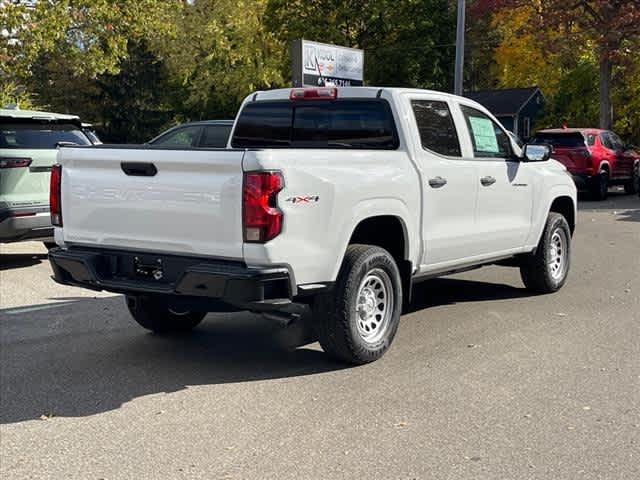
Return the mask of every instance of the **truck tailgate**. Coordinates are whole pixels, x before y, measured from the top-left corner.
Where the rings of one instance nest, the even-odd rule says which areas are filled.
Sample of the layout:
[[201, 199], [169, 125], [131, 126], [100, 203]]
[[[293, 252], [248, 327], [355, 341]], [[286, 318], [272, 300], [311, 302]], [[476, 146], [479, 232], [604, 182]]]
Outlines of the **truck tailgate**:
[[165, 150], [149, 148], [62, 148], [57, 159], [62, 166], [62, 195], [63, 239], [65, 243], [99, 247], [105, 247], [232, 258], [242, 258], [242, 159], [245, 152], [236, 150], [197, 151]]

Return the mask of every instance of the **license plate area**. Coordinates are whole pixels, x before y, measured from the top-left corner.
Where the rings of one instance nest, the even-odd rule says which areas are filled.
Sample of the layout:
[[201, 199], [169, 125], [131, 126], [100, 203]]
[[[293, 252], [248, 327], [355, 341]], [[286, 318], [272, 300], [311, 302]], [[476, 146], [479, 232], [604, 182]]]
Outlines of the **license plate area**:
[[159, 282], [163, 280], [165, 276], [163, 259], [161, 257], [145, 256], [134, 256], [133, 261], [133, 272], [136, 278], [143, 280], [153, 281], [157, 281]]

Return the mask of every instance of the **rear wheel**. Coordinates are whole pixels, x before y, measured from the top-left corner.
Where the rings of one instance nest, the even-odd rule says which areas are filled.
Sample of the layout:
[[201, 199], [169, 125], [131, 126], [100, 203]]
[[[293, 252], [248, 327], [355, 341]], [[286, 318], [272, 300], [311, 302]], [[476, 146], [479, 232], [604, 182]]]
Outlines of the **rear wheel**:
[[564, 285], [570, 268], [571, 234], [569, 226], [565, 218], [560, 213], [550, 212], [540, 242], [535, 252], [524, 259], [520, 267], [521, 276], [526, 288], [537, 293], [552, 293], [558, 290]]
[[159, 333], [185, 332], [194, 328], [202, 321], [206, 314], [205, 312], [178, 311], [171, 309], [167, 302], [159, 297], [136, 295], [127, 295], [126, 300], [127, 306], [135, 321], [143, 327], [154, 332]]
[[592, 182], [590, 191], [592, 196], [594, 200], [603, 201], [608, 197], [609, 179], [609, 174], [605, 171], [601, 171], [600, 173], [592, 178]]
[[321, 346], [327, 354], [345, 362], [356, 364], [362, 364], [374, 361], [381, 357], [391, 345], [398, 327], [402, 305], [401, 277], [395, 261], [387, 251], [379, 247], [366, 245], [349, 245], [334, 289], [331, 293], [319, 295], [314, 301], [314, 323]]

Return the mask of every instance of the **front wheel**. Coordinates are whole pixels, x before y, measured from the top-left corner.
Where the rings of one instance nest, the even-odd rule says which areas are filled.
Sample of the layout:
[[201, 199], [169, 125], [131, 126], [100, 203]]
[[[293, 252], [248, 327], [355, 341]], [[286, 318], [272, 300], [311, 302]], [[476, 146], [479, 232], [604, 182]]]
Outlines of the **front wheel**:
[[550, 212], [541, 239], [535, 253], [531, 254], [524, 259], [520, 267], [521, 276], [526, 288], [537, 293], [552, 293], [560, 289], [565, 282], [570, 268], [571, 236], [570, 228], [565, 218], [560, 213]]
[[633, 194], [640, 193], [640, 164], [636, 164], [633, 169], [632, 176], [630, 180], [626, 183], [624, 187], [627, 194]]
[[163, 301], [160, 297], [151, 296], [133, 295], [126, 295], [126, 304], [132, 316], [137, 323], [143, 327], [156, 333], [176, 333], [189, 331], [195, 327], [202, 321], [206, 314], [203, 312], [179, 311], [171, 309], [167, 302]]
[[331, 293], [319, 295], [314, 302], [314, 322], [320, 343], [324, 351], [332, 357], [353, 364], [363, 364], [377, 360], [384, 354], [391, 344], [398, 328], [402, 304], [402, 291], [400, 274], [395, 260], [387, 251], [379, 247], [366, 245], [349, 245], [334, 289]]

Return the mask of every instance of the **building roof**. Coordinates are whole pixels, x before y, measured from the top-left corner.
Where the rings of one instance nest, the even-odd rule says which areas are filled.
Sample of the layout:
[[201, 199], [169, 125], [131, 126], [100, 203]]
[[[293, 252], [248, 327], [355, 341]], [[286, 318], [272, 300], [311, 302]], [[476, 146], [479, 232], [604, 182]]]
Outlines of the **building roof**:
[[517, 88], [497, 90], [490, 90], [467, 92], [463, 95], [468, 98], [480, 103], [497, 116], [516, 116], [520, 111], [533, 97], [540, 89], [536, 86], [525, 88]]

